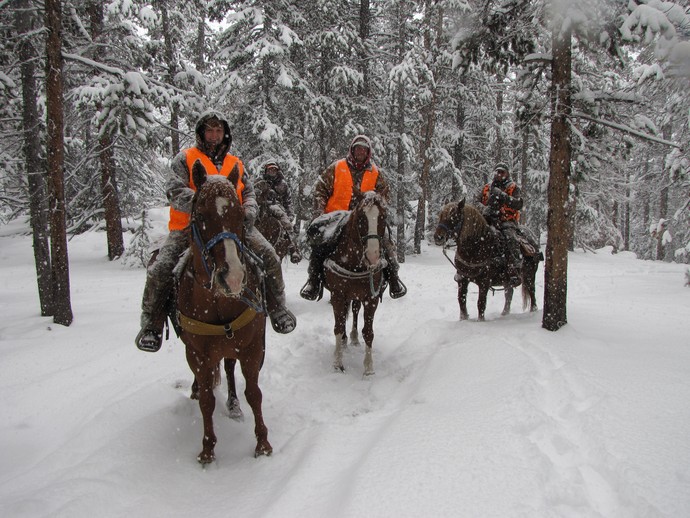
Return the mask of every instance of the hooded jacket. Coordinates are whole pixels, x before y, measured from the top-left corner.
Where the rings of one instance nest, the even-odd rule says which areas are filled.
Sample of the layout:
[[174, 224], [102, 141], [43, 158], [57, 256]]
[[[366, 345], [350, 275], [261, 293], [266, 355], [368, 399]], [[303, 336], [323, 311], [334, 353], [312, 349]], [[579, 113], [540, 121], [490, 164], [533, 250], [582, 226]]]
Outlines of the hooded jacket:
[[[229, 126], [226, 120], [218, 112], [206, 112], [199, 119], [195, 128], [196, 146], [182, 151], [173, 159], [171, 165], [172, 173], [166, 184], [166, 193], [170, 206], [170, 218], [168, 226], [170, 231], [183, 229], [188, 225], [192, 206], [192, 201], [196, 188], [193, 183], [191, 172], [191, 167], [196, 159], [200, 159], [206, 170], [207, 174], [223, 174], [227, 176], [235, 165], [239, 168], [240, 178], [237, 189], [238, 194], [245, 212], [245, 221], [252, 226], [258, 212], [258, 208], [252, 183], [245, 172], [244, 166], [240, 159], [228, 153], [232, 139]], [[224, 127], [224, 138], [216, 153], [212, 154], [204, 142], [204, 127], [207, 121], [213, 118], [219, 119]]]
[[[363, 192], [371, 190], [376, 191], [387, 203], [389, 192], [388, 183], [371, 159], [371, 142], [365, 135], [357, 135], [350, 145], [347, 157], [333, 163], [321, 173], [313, 188], [313, 217], [317, 217], [322, 214], [336, 210], [350, 210], [359, 200]], [[365, 143], [369, 150], [368, 156], [361, 168], [357, 168], [352, 156], [352, 148], [359, 142]]]

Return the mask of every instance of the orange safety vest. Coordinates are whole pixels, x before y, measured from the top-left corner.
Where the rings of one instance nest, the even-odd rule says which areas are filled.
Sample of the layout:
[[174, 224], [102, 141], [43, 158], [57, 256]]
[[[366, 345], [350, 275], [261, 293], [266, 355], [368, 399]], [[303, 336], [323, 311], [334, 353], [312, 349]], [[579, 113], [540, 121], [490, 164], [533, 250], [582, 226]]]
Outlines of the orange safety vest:
[[[503, 204], [500, 208], [500, 221], [509, 221], [513, 220], [519, 223], [520, 214], [519, 210], [517, 210], [510, 208]], [[489, 200], [489, 195], [491, 188], [491, 184], [486, 184], [483, 189], [482, 200], [483, 205], [487, 205]], [[517, 185], [512, 181], [504, 191], [511, 197]]]
[[[335, 167], [333, 192], [327, 203], [324, 213], [328, 213], [338, 210], [349, 210], [353, 192], [353, 178], [346, 159], [342, 159], [337, 162]], [[360, 187], [360, 192], [367, 192], [375, 189], [376, 184], [378, 177], [378, 169], [372, 164], [371, 169], [366, 170], [363, 175]]]
[[[229, 175], [235, 165], [239, 163], [239, 177], [236, 189], [240, 203], [242, 203], [242, 192], [244, 188], [244, 184], [242, 179], [244, 172], [244, 168], [242, 163], [237, 156], [226, 154], [220, 172], [207, 155], [202, 152], [197, 148], [189, 148], [184, 150], [186, 157], [186, 163], [189, 173], [189, 187], [196, 192], [196, 187], [193, 180], [192, 173], [192, 168], [196, 160], [200, 160], [206, 171], [207, 175], [216, 175], [220, 174], [226, 177]], [[182, 230], [188, 226], [190, 221], [190, 214], [174, 209], [171, 205], [170, 210], [170, 217], [168, 227], [170, 231], [177, 230]]]

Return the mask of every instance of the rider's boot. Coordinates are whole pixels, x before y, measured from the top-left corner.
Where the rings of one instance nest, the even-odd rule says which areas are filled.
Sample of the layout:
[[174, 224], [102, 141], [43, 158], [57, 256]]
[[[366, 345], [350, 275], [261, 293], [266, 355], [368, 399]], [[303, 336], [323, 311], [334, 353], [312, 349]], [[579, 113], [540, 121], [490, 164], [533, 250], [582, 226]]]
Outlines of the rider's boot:
[[391, 266], [387, 270], [387, 276], [389, 284], [389, 293], [392, 299], [397, 299], [402, 297], [407, 294], [407, 289], [403, 282], [399, 278], [398, 273], [398, 269]]
[[299, 249], [295, 245], [291, 245], [288, 250], [290, 257], [290, 261], [294, 264], [298, 264], [302, 259], [302, 255]]
[[135, 339], [136, 346], [141, 350], [147, 352], [156, 352], [161, 348], [163, 337], [163, 330], [166, 318], [165, 311], [165, 301], [167, 300], [168, 292], [168, 287], [151, 279], [147, 278], [142, 301], [141, 326], [140, 330]]
[[286, 308], [284, 292], [276, 294], [269, 288], [267, 291], [267, 295], [268, 299], [267, 304], [268, 313], [271, 324], [275, 332], [282, 334], [287, 334], [291, 332], [295, 329], [297, 323], [295, 315], [291, 311]]
[[313, 301], [321, 298], [323, 291], [322, 285], [323, 269], [323, 260], [317, 255], [313, 251], [309, 261], [308, 274], [309, 276], [307, 281], [300, 291], [300, 296], [305, 299]]

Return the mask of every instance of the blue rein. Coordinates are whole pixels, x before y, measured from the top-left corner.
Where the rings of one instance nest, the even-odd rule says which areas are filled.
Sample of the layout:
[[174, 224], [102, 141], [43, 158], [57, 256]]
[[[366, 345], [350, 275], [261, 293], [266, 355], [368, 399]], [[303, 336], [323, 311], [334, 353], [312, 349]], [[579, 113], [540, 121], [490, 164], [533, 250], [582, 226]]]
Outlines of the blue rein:
[[212, 277], [212, 272], [208, 265], [208, 253], [216, 244], [225, 239], [230, 239], [234, 241], [241, 253], [244, 251], [243, 245], [238, 235], [232, 232], [222, 232], [217, 234], [204, 245], [199, 229], [195, 222], [192, 222], [191, 228], [194, 241], [201, 251], [205, 270], [210, 280]]

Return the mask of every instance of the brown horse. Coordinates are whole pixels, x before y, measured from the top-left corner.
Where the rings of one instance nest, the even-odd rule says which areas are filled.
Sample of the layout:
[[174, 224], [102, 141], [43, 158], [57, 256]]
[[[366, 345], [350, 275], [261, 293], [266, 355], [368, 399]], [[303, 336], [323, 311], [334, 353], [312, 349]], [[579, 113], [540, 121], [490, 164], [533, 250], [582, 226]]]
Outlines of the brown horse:
[[257, 258], [243, 245], [242, 238], [244, 212], [235, 190], [238, 179], [238, 171], [233, 169], [227, 179], [219, 174], [208, 177], [198, 161], [193, 168], [193, 179], [197, 189], [193, 202], [190, 227], [191, 233], [190, 245], [191, 255], [181, 276], [177, 296], [178, 319], [181, 330], [180, 337], [185, 344], [187, 360], [195, 378], [191, 397], [198, 397], [203, 420], [203, 448], [197, 459], [201, 464], [211, 463], [215, 458], [214, 449], [216, 441], [213, 425], [213, 413], [215, 408], [214, 383], [221, 360], [226, 359], [225, 368], [228, 375], [228, 408], [232, 414], [234, 408], [239, 412], [233, 373], [234, 364], [238, 360], [246, 382], [245, 395], [254, 415], [256, 440], [255, 456], [272, 454], [272, 448], [267, 438], [268, 433], [262, 417], [262, 394], [258, 383], [265, 352], [265, 317], [259, 277], [248, 264]]
[[[276, 199], [277, 196], [266, 180], [262, 179], [255, 183], [254, 187], [257, 194], [257, 202], [259, 206], [259, 213], [255, 225], [256, 227], [266, 239], [274, 248], [281, 261], [289, 254], [291, 248], [297, 249], [297, 245], [293, 244], [292, 237], [285, 228], [281, 222], [289, 218], [283, 208]], [[291, 258], [293, 263], [300, 262]]]
[[374, 316], [385, 285], [383, 270], [385, 262], [382, 257], [382, 241], [385, 230], [385, 210], [382, 198], [374, 192], [366, 192], [353, 210], [338, 239], [335, 249], [324, 262], [324, 285], [331, 293], [331, 303], [335, 320], [334, 331], [336, 341], [333, 366], [336, 370], [344, 371], [343, 360], [343, 353], [347, 344], [346, 323], [349, 310], [352, 305], [353, 321], [351, 343], [357, 343], [357, 318], [361, 305], [364, 309], [364, 321], [362, 332], [365, 342], [364, 375], [374, 375], [372, 348], [374, 336], [373, 326]]
[[[465, 204], [465, 199], [445, 205], [440, 211], [438, 224], [434, 236], [435, 243], [440, 246], [444, 246], [448, 239], [454, 239], [457, 245], [454, 261], [456, 272], [455, 280], [458, 284], [458, 298], [460, 309], [460, 320], [468, 320], [467, 301], [468, 286], [471, 281], [479, 287], [478, 306], [478, 321], [484, 321], [488, 290], [494, 286], [503, 286], [505, 293], [505, 301], [502, 315], [509, 315], [513, 294], [513, 290], [506, 272], [506, 254], [502, 237], [497, 229], [489, 225], [480, 211], [476, 208]], [[537, 311], [535, 291], [536, 274], [539, 262], [543, 256], [537, 249], [524, 257], [521, 273], [523, 305], [524, 310], [529, 305], [531, 312]]]
[[291, 243], [290, 237], [282, 225], [278, 217], [271, 210], [271, 206], [261, 206], [255, 225], [256, 227], [266, 239], [274, 248], [281, 262], [288, 254]]

